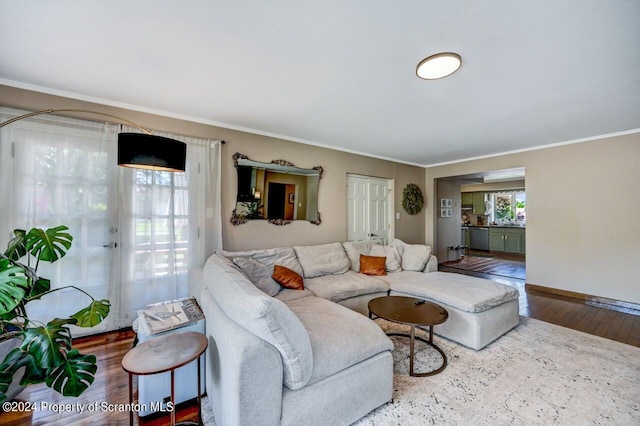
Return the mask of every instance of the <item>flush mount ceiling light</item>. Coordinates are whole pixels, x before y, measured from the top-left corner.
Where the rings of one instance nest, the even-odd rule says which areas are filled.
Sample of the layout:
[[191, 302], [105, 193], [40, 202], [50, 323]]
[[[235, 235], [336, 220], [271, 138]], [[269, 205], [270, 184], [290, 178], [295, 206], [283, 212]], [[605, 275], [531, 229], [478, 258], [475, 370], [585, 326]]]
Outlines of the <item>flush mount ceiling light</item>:
[[461, 57], [459, 54], [451, 52], [445, 52], [432, 55], [422, 60], [417, 66], [416, 73], [419, 78], [429, 80], [433, 80], [446, 77], [457, 71], [461, 66], [462, 62]]
[[84, 113], [105, 116], [123, 121], [139, 129], [145, 133], [119, 133], [118, 138], [118, 166], [160, 171], [177, 172], [185, 172], [186, 154], [186, 144], [180, 141], [164, 137], [154, 135], [147, 129], [127, 119], [114, 115], [95, 111], [76, 109], [49, 109], [25, 114], [0, 123], [0, 128], [19, 120], [39, 115], [60, 112]]

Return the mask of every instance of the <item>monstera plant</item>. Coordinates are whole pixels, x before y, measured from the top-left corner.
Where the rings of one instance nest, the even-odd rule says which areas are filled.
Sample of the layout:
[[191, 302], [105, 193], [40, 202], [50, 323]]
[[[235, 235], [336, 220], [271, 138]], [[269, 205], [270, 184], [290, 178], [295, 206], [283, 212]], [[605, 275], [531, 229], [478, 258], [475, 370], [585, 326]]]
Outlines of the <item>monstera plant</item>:
[[[71, 247], [73, 238], [65, 225], [47, 229], [15, 230], [13, 239], [9, 243], [6, 251], [0, 257], [0, 341], [4, 343], [12, 342], [15, 347], [8, 352], [0, 365], [0, 403], [15, 397], [15, 385], [19, 385], [17, 393], [30, 384], [43, 383], [65, 396], [80, 396], [93, 382], [97, 369], [95, 356], [82, 354], [72, 347], [72, 338], [69, 326], [92, 327], [100, 323], [109, 313], [111, 303], [107, 300], [96, 300], [83, 290], [74, 286], [68, 286], [51, 289], [50, 280], [39, 276], [37, 272], [40, 262], [55, 262], [64, 256]], [[91, 301], [87, 307], [66, 318], [54, 318], [46, 324], [29, 318], [27, 304], [31, 301], [42, 298], [53, 292], [72, 290], [84, 293]], [[20, 262], [25, 257], [26, 263]]]

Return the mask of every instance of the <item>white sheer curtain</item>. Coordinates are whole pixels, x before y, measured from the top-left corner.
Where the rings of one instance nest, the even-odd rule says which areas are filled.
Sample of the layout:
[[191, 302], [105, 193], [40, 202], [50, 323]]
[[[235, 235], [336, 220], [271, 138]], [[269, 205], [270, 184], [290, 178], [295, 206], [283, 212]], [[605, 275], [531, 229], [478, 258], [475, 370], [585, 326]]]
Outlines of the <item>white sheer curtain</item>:
[[[3, 128], [0, 134], [0, 198], [4, 206], [2, 210], [0, 248], [3, 252], [14, 229], [48, 228], [66, 224], [73, 239], [73, 245], [65, 257], [52, 264], [41, 262], [37, 273], [51, 280], [51, 288], [57, 288], [72, 285], [83, 289], [97, 299], [112, 299], [113, 279], [112, 251], [103, 246], [109, 241], [115, 217], [115, 199], [111, 190], [115, 183], [116, 133], [116, 127], [112, 125], [47, 115], [32, 119], [19, 121]], [[57, 317], [66, 317], [87, 306], [91, 299], [74, 290], [64, 290], [49, 294], [42, 299], [30, 302], [27, 307], [31, 318], [45, 322]], [[104, 331], [115, 326], [116, 318], [112, 314], [107, 320], [92, 329], [75, 329], [74, 335]], [[25, 112], [3, 108], [0, 120], [19, 115]]]
[[[220, 188], [220, 142], [188, 137], [166, 133], [155, 133], [187, 143], [187, 170], [183, 173], [174, 173], [121, 169], [119, 182], [120, 194], [120, 243], [119, 252], [121, 268], [120, 304], [122, 325], [130, 325], [135, 317], [135, 311], [151, 303], [188, 296], [188, 269], [193, 266], [201, 266], [210, 252], [221, 247]], [[136, 132], [135, 128], [123, 127], [123, 132]]]
[[[4, 251], [13, 229], [67, 225], [74, 238], [73, 246], [65, 258], [51, 265], [43, 264], [39, 269], [40, 274], [51, 279], [53, 288], [76, 284], [98, 299], [107, 298], [113, 304], [108, 320], [89, 332], [97, 332], [131, 325], [137, 310], [149, 304], [188, 295], [188, 269], [192, 266], [201, 266], [212, 251], [221, 248], [220, 170], [220, 142], [168, 134], [161, 134], [187, 143], [187, 171], [183, 173], [161, 173], [117, 167], [117, 132], [138, 130], [121, 126], [46, 115], [13, 123], [0, 130], [0, 199], [4, 205], [0, 217], [0, 251]], [[56, 316], [69, 315], [84, 307], [88, 300], [78, 294], [65, 291], [49, 295], [42, 301], [31, 302], [28, 307], [31, 314], [48, 321]], [[0, 122], [27, 112], [0, 107]], [[86, 334], [86, 329], [76, 331], [74, 335]]]

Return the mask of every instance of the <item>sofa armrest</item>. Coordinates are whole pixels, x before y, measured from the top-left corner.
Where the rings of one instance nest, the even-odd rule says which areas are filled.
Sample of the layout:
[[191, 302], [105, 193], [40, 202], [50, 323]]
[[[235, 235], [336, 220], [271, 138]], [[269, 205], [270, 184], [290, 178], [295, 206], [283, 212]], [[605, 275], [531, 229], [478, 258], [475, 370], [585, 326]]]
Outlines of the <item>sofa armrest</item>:
[[206, 355], [206, 388], [217, 425], [272, 425], [279, 424], [282, 411], [283, 369], [281, 355], [274, 346], [251, 333], [230, 319], [219, 306], [206, 288], [200, 296], [200, 303], [206, 319], [206, 333], [209, 343]]
[[438, 260], [436, 256], [435, 255], [431, 255], [425, 268], [423, 272], [425, 273], [432, 272], [437, 272], [438, 270]]

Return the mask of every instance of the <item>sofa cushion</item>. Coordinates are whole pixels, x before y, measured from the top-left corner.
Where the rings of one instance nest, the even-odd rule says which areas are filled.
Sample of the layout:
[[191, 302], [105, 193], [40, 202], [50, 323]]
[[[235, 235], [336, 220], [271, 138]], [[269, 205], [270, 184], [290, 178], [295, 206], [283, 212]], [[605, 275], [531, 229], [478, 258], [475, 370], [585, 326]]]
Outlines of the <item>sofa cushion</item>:
[[283, 287], [290, 289], [297, 290], [304, 290], [303, 279], [298, 273], [290, 269], [280, 265], [274, 265], [274, 271], [272, 277], [278, 283]]
[[334, 302], [338, 302], [342, 300], [357, 296], [380, 292], [385, 292], [389, 290], [389, 285], [379, 277], [373, 277], [351, 271], [347, 271], [346, 273], [338, 275], [326, 275], [309, 279], [305, 279], [305, 287], [310, 290], [316, 295]]
[[311, 342], [313, 357], [313, 371], [309, 384], [314, 383], [382, 352], [393, 350], [393, 344], [378, 325], [366, 317], [347, 308], [318, 297], [307, 297], [286, 303], [299, 319], [307, 330]]
[[273, 268], [271, 268], [266, 265], [251, 258], [245, 257], [238, 257], [233, 258], [233, 262], [249, 280], [261, 290], [270, 296], [274, 296], [279, 292], [281, 288], [280, 284], [271, 277]]
[[272, 270], [274, 265], [277, 264], [284, 266], [295, 271], [301, 275], [303, 274], [302, 268], [296, 257], [294, 250], [290, 247], [284, 247], [280, 248], [273, 248], [257, 250], [237, 252], [231, 252], [223, 250], [216, 251], [216, 253], [231, 259], [243, 257], [246, 258], [250, 258], [266, 265]]
[[308, 289], [301, 290], [297, 290], [282, 288], [279, 293], [274, 296], [276, 298], [284, 302], [298, 299], [303, 297], [316, 296], [313, 292]]
[[280, 353], [283, 362], [284, 384], [292, 390], [303, 388], [312, 376], [313, 362], [311, 344], [306, 329], [297, 317], [284, 303], [277, 299], [266, 295], [252, 284], [240, 271], [233, 267], [227, 259], [223, 259], [218, 255], [212, 255], [207, 261], [204, 268], [204, 275], [207, 286], [209, 292], [228, 317], [247, 330], [273, 345]]
[[329, 274], [341, 274], [349, 270], [351, 264], [347, 256], [341, 243], [326, 244], [307, 246], [294, 246], [293, 248], [304, 273], [304, 278], [311, 278]]
[[424, 298], [471, 313], [482, 312], [493, 307], [518, 298], [519, 294], [518, 290], [512, 287], [486, 279], [452, 273], [440, 272], [433, 272], [425, 273], [409, 271], [403, 271], [380, 277], [389, 283], [393, 291], [405, 294], [413, 297]]
[[360, 255], [360, 273], [367, 275], [382, 276], [386, 275], [386, 270], [385, 265], [386, 261], [386, 257], [382, 256], [383, 257], [374, 256]]
[[431, 247], [423, 244], [408, 244], [398, 239], [394, 239], [390, 244], [390, 246], [395, 247], [401, 255], [402, 260], [401, 264], [402, 270], [413, 271], [423, 271], [428, 262], [431, 255]]
[[377, 244], [371, 248], [369, 255], [372, 256], [382, 256], [386, 257], [385, 267], [388, 272], [396, 272], [402, 270], [401, 264], [402, 260], [400, 253], [396, 247], [390, 246], [385, 246]]
[[342, 244], [351, 264], [350, 269], [356, 272], [360, 271], [359, 258], [360, 254], [369, 255], [371, 250], [374, 245], [376, 245], [376, 241], [368, 240], [362, 241], [351, 241], [343, 242]]

